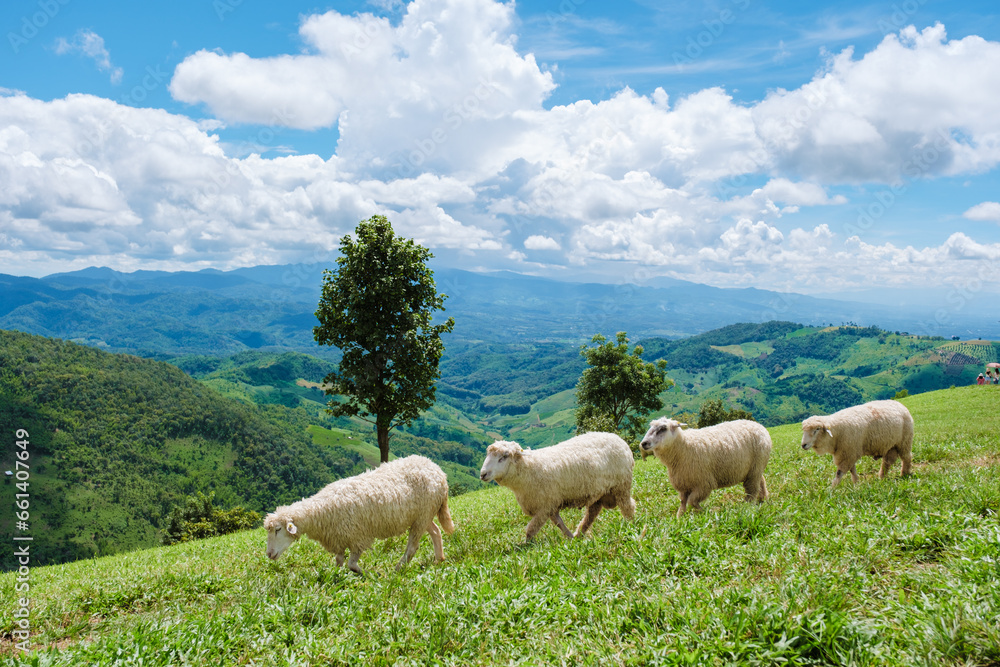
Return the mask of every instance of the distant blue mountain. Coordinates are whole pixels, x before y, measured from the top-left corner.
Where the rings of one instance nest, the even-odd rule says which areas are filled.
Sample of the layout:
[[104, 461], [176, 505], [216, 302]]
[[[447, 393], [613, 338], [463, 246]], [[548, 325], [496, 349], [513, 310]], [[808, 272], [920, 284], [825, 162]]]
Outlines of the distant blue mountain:
[[[0, 328], [13, 329], [147, 355], [230, 354], [245, 349], [290, 349], [325, 355], [336, 354], [316, 347], [312, 334], [325, 264], [250, 267], [229, 271], [207, 270], [195, 272], [139, 271], [127, 274], [99, 266], [39, 279], [0, 275]], [[946, 322], [919, 309], [821, 298], [755, 289], [719, 288], [667, 278], [656, 279], [649, 285], [568, 282], [508, 272], [478, 273], [446, 267], [434, 268], [438, 290], [448, 295], [445, 316], [456, 317], [455, 338], [490, 342], [534, 341], [585, 342], [598, 332], [607, 335], [626, 330], [634, 340], [658, 336], [674, 338], [696, 334], [738, 322], [789, 320], [811, 325], [853, 323], [921, 334], [1000, 339], [996, 319], [973, 312], [952, 313]]]

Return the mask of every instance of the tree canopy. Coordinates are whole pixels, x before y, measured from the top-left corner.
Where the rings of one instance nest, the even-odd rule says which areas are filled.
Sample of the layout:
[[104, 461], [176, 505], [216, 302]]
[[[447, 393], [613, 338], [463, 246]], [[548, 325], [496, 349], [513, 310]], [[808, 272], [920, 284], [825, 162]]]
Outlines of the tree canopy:
[[387, 217], [377, 215], [357, 225], [354, 237], [347, 235], [342, 238], [336, 269], [324, 271], [322, 294], [316, 315], [321, 324], [313, 329], [318, 344], [339, 347], [343, 355], [338, 369], [325, 376], [326, 393], [333, 396], [328, 409], [334, 416], [356, 416], [375, 425], [382, 463], [388, 461], [391, 428], [409, 424], [435, 402], [435, 381], [439, 378], [439, 363], [444, 348], [441, 335], [454, 329], [452, 317], [442, 324], [432, 324], [434, 312], [442, 309], [446, 296], [437, 292], [432, 272], [426, 264], [433, 254], [414, 241], [396, 236]]
[[578, 407], [576, 421], [579, 430], [604, 430], [609, 428], [617, 432], [625, 432], [632, 440], [646, 428], [645, 417], [664, 406], [658, 395], [674, 384], [666, 375], [666, 361], [646, 362], [642, 361], [643, 347], [637, 344], [630, 353], [627, 332], [617, 332], [615, 341], [609, 341], [599, 333], [590, 342], [596, 346], [581, 345], [581, 352], [590, 367], [584, 370], [577, 385], [576, 396]]

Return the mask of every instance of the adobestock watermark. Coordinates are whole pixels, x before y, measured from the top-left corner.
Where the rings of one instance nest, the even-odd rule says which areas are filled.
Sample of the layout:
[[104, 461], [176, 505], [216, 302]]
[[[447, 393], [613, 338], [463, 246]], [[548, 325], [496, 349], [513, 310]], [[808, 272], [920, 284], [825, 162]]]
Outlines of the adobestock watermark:
[[928, 0], [903, 0], [902, 2], [891, 4], [892, 13], [887, 17], [880, 17], [877, 23], [878, 29], [885, 35], [898, 32], [912, 24], [912, 20], [922, 7], [926, 5]]
[[951, 288], [945, 296], [944, 302], [939, 304], [927, 318], [920, 322], [921, 328], [930, 335], [940, 335], [945, 336], [951, 334], [957, 323], [957, 316], [971, 308], [984, 308], [992, 311], [992, 301], [984, 302], [983, 292], [985, 284], [996, 283], [995, 268], [990, 260], [979, 260], [975, 274], [953, 282]]
[[[259, 153], [273, 146], [277, 138], [294, 120], [295, 114], [287, 109], [273, 109], [268, 122], [260, 127], [254, 134], [249, 135], [237, 145], [235, 152], [236, 156], [247, 155], [255, 152]], [[231, 185], [234, 177], [244, 176], [236, 159], [224, 158], [224, 168], [212, 172], [210, 182], [205, 182], [202, 188], [203, 194], [212, 197], [220, 194]]]
[[713, 18], [702, 21], [703, 29], [688, 38], [683, 50], [674, 51], [672, 55], [674, 64], [680, 68], [691, 64], [706, 53], [737, 19], [737, 12], [745, 11], [751, 4], [750, 0], [730, 0], [731, 7], [726, 7], [718, 11]]
[[554, 27], [559, 24], [567, 21], [576, 14], [578, 8], [587, 2], [587, 0], [561, 0], [556, 11], [548, 10], [545, 15], [550, 27]]
[[833, 82], [829, 77], [824, 77], [802, 89], [804, 99], [794, 110], [781, 116], [777, 123], [768, 123], [762, 137], [759, 128], [757, 134], [761, 142], [759, 147], [742, 155], [734, 166], [734, 174], [718, 182], [716, 189], [719, 199], [727, 199], [739, 194], [749, 181], [749, 175], [757, 173], [771, 164], [773, 157], [784, 151], [787, 146], [793, 144], [803, 129], [827, 104], [830, 98], [829, 89]]
[[142, 78], [124, 94], [117, 99], [118, 103], [107, 116], [93, 116], [88, 124], [80, 126], [87, 128], [84, 138], [75, 145], [77, 155], [85, 156], [104, 144], [114, 132], [128, 127], [126, 108], [133, 108], [147, 99], [148, 95], [159, 87], [170, 78], [170, 73], [162, 70], [159, 65], [154, 66], [150, 65], [145, 68]]
[[226, 19], [227, 15], [232, 13], [243, 4], [244, 0], [213, 0], [212, 7], [219, 21], [223, 21]]
[[42, 31], [59, 13], [64, 6], [68, 5], [71, 0], [39, 0], [36, 4], [38, 10], [22, 16], [18, 31], [8, 31], [7, 38], [12, 50], [16, 54]]
[[479, 77], [477, 85], [461, 99], [448, 107], [443, 113], [440, 121], [426, 136], [413, 140], [413, 148], [407, 151], [397, 151], [390, 156], [391, 168], [398, 178], [411, 178], [421, 173], [421, 169], [438, 153], [439, 148], [448, 143], [452, 134], [464, 125], [475, 118], [482, 105], [501, 89], [493, 80], [485, 77]]
[[352, 39], [341, 43], [340, 48], [340, 53], [348, 64], [354, 60], [374, 42], [377, 38], [385, 33], [390, 26], [388, 22], [384, 20], [370, 19], [365, 21], [363, 25], [355, 25], [354, 35]]
[[30, 529], [31, 506], [29, 433], [24, 429], [17, 429], [14, 433], [14, 471], [6, 471], [6, 475], [13, 478], [16, 491], [14, 495], [13, 554], [16, 567], [14, 591], [16, 596], [13, 614], [13, 628], [11, 632], [16, 650], [26, 654], [30, 651], [31, 621], [31, 600], [30, 596], [31, 582], [30, 571], [31, 561], [30, 544], [33, 540]]
[[951, 137], [945, 130], [939, 130], [934, 139], [915, 149], [901, 168], [904, 179], [880, 190], [872, 195], [872, 201], [857, 208], [857, 216], [855, 220], [844, 225], [843, 230], [848, 236], [860, 236], [875, 226], [899, 201], [909, 190], [912, 182], [928, 174], [943, 158], [951, 156]]

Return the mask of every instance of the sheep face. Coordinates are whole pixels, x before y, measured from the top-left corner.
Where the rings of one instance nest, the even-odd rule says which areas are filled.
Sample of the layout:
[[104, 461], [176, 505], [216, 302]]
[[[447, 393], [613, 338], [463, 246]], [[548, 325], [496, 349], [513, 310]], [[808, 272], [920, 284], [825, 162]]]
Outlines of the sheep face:
[[266, 517], [264, 525], [268, 532], [266, 552], [267, 557], [272, 560], [277, 560], [286, 549], [299, 538], [299, 530], [293, 521], [271, 514]]
[[640, 449], [643, 456], [654, 451], [658, 447], [673, 442], [676, 438], [680, 437], [682, 427], [687, 425], [665, 417], [652, 421], [650, 427], [641, 442]]
[[820, 454], [827, 453], [831, 453], [833, 448], [833, 435], [832, 431], [824, 421], [816, 417], [812, 417], [802, 422], [802, 427], [803, 433], [801, 445], [804, 451], [811, 449]]
[[517, 442], [499, 441], [487, 447], [487, 455], [481, 469], [480, 476], [483, 481], [495, 481], [499, 482], [509, 473], [511, 468], [523, 455], [523, 450]]

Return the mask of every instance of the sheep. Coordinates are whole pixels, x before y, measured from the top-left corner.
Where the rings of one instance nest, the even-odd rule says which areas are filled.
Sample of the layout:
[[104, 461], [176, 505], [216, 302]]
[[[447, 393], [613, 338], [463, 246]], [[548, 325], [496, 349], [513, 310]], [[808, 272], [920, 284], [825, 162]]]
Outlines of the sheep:
[[705, 428], [681, 430], [686, 424], [664, 417], [652, 422], [640, 445], [640, 451], [653, 453], [667, 467], [670, 484], [679, 492], [681, 503], [676, 516], [681, 517], [689, 506], [700, 511], [700, 503], [708, 497], [713, 490], [742, 483], [746, 493], [746, 501], [761, 502], [769, 496], [763, 474], [771, 454], [772, 444], [768, 431], [756, 422], [748, 420], [736, 420]]
[[358, 574], [363, 574], [357, 559], [378, 539], [389, 538], [409, 531], [406, 549], [397, 569], [402, 569], [412, 558], [424, 533], [430, 533], [437, 563], [444, 559], [442, 535], [432, 518], [436, 515], [444, 531], [450, 534], [455, 530], [448, 508], [448, 485], [446, 475], [438, 465], [423, 456], [410, 456], [386, 463], [373, 470], [331, 483], [312, 496], [286, 506], [279, 507], [265, 518], [264, 525], [268, 532], [266, 554], [269, 559], [275, 560], [303, 534], [315, 540], [336, 557], [338, 567], [343, 565], [345, 551], [350, 550], [348, 568]]
[[907, 408], [896, 400], [879, 400], [844, 409], [827, 416], [811, 416], [802, 422], [803, 433], [801, 447], [805, 450], [811, 449], [818, 454], [832, 454], [837, 471], [830, 488], [836, 487], [849, 471], [855, 484], [859, 481], [855, 463], [865, 455], [877, 460], [883, 458], [878, 478], [883, 480], [898, 457], [902, 460], [902, 476], [910, 475], [912, 456], [911, 451], [914, 432], [913, 418]]
[[[550, 518], [567, 538], [584, 537], [602, 509], [618, 507], [626, 519], [632, 519], [635, 512], [635, 502], [631, 495], [633, 458], [630, 448], [619, 436], [610, 433], [590, 432], [539, 450], [524, 450], [517, 442], [499, 441], [489, 445], [480, 476], [483, 481], [493, 481], [512, 490], [522, 511], [531, 518], [526, 530], [526, 541], [531, 541]], [[574, 534], [570, 532], [560, 516], [560, 509], [571, 508], [587, 508]]]

